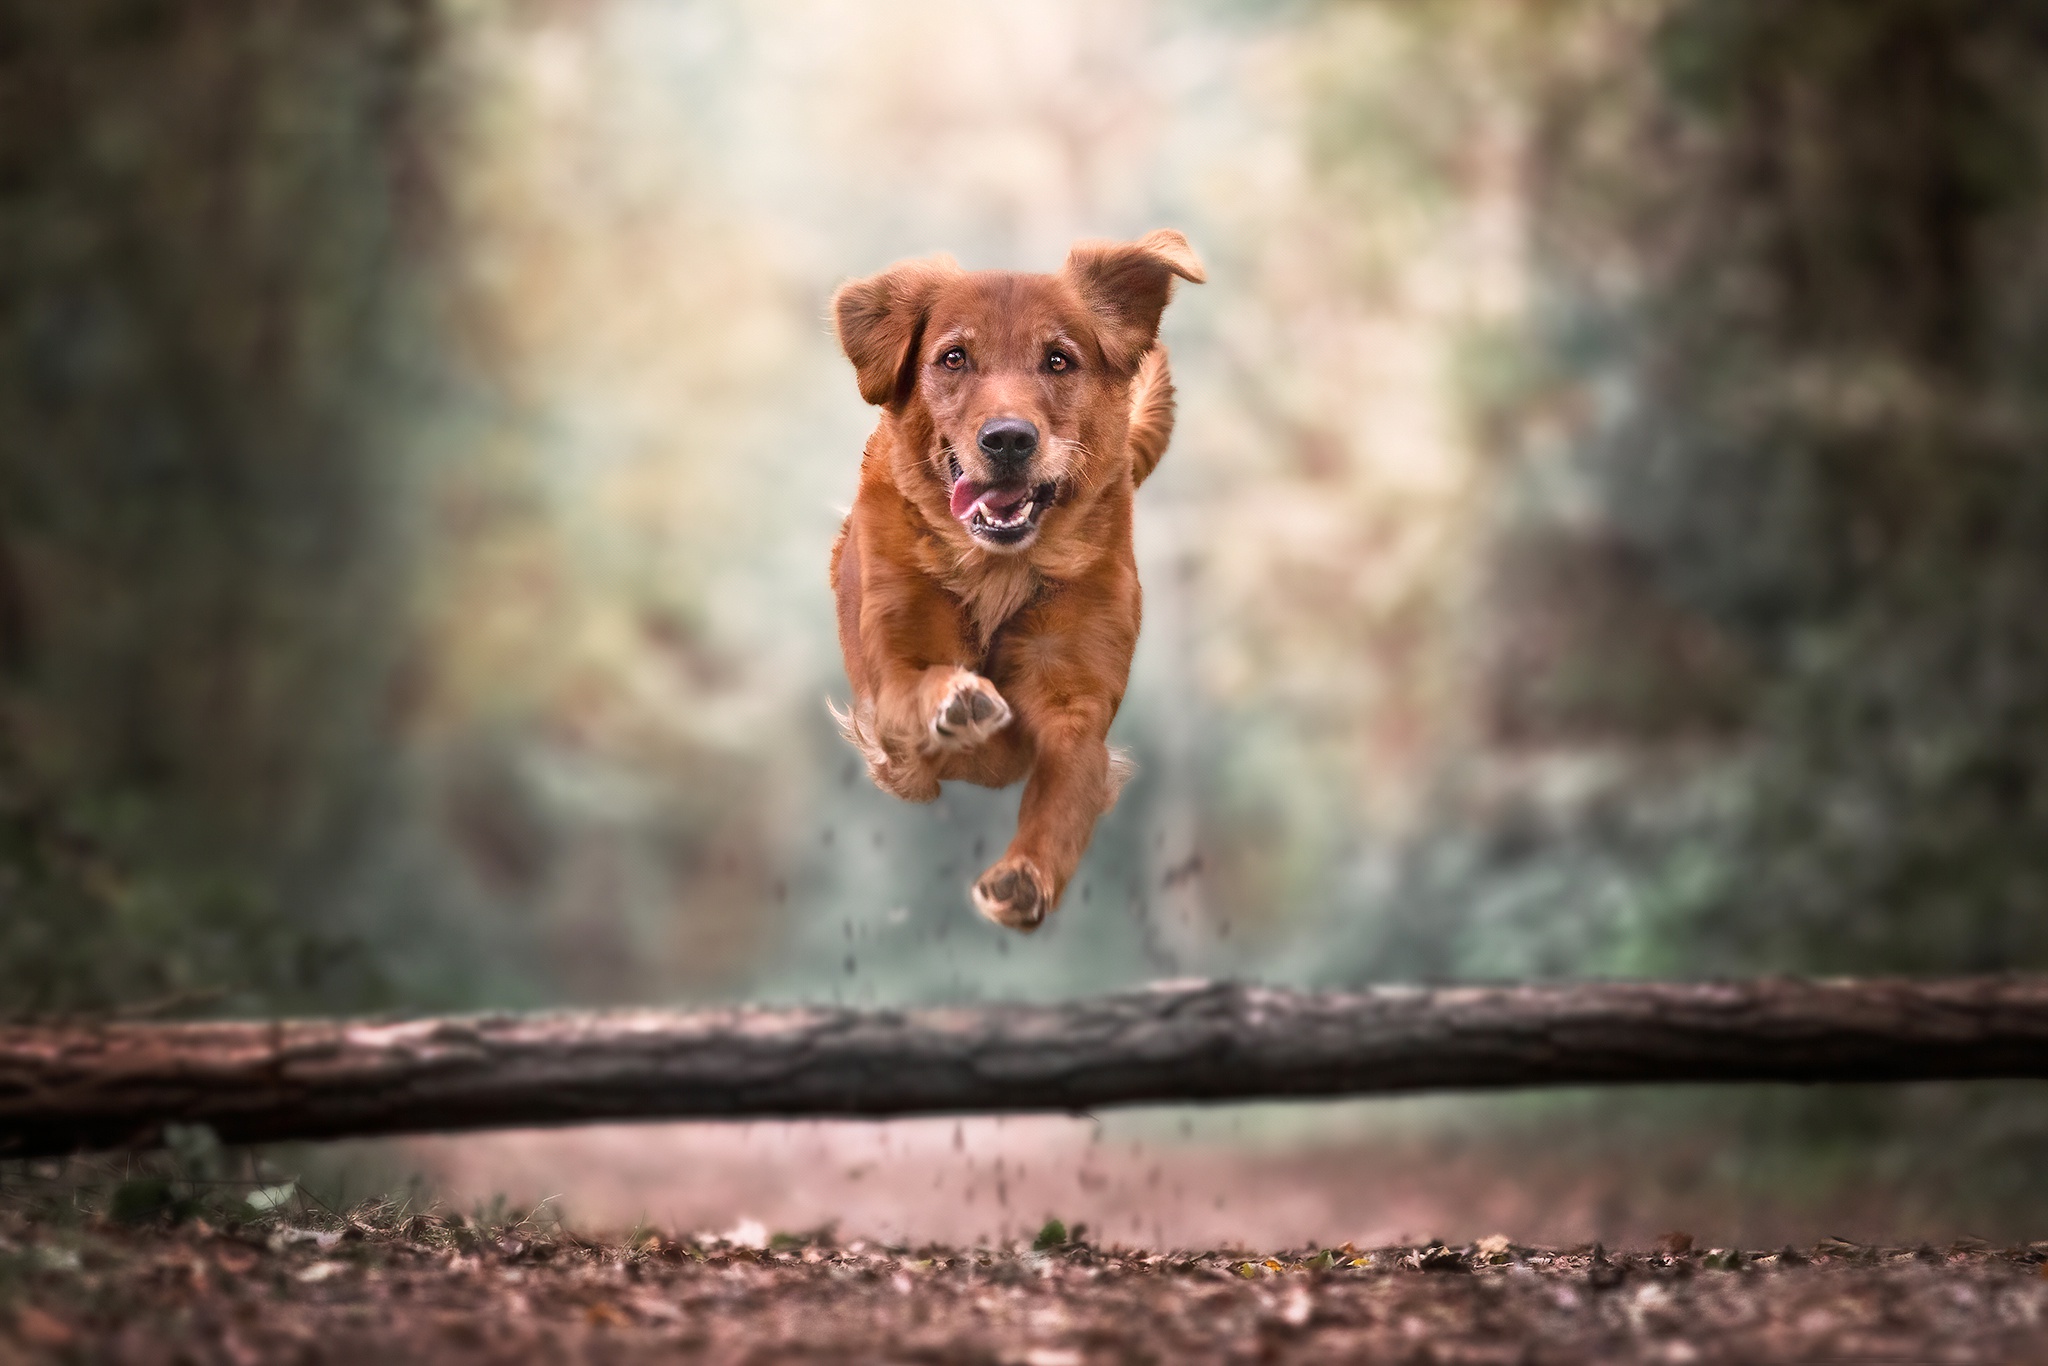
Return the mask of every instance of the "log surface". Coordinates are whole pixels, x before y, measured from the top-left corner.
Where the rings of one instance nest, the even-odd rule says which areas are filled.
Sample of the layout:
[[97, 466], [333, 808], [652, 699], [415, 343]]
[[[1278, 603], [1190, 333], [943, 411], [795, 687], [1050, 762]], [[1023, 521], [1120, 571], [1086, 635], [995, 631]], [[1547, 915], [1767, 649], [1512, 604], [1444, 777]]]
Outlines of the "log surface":
[[167, 1123], [208, 1124], [229, 1143], [626, 1120], [852, 1116], [1090, 1110], [1114, 1105], [1594, 1084], [1765, 1081], [1802, 1083], [2048, 1077], [2048, 978], [1940, 979], [1382, 987], [1346, 993], [1301, 993], [1230, 984], [1180, 983], [1069, 1004], [883, 1010], [843, 1008], [652, 1010], [431, 1018], [170, 1023], [75, 1022], [0, 1025], [0, 1156], [21, 1157], [156, 1143]]

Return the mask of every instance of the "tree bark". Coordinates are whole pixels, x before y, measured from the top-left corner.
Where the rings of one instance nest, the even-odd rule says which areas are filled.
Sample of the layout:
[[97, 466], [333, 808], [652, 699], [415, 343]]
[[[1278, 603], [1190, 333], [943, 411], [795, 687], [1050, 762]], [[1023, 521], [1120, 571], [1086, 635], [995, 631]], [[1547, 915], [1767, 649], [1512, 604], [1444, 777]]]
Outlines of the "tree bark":
[[1303, 994], [1230, 984], [1179, 983], [1067, 1005], [879, 1010], [824, 1008], [635, 1011], [382, 1020], [179, 1023], [55, 1023], [0, 1026], [0, 1155], [19, 1157], [155, 1144], [167, 1123], [208, 1124], [228, 1143], [623, 1120], [910, 1115], [952, 1112], [1084, 1111], [1111, 1105], [1592, 1084], [1763, 1081], [1804, 1083], [2048, 1077], [2048, 978], [1379, 987], [1352, 993]]

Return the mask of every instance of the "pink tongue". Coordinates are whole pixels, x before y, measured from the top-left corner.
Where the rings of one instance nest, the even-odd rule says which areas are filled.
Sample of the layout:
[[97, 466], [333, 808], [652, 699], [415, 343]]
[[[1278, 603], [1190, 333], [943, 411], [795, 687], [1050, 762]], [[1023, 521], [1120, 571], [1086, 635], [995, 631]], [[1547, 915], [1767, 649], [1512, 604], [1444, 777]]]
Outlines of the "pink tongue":
[[1007, 521], [1013, 517], [1017, 509], [1029, 499], [1031, 492], [1030, 488], [1010, 489], [993, 489], [989, 486], [977, 484], [963, 477], [955, 483], [951, 496], [951, 511], [956, 518], [964, 518], [979, 501], [993, 518]]
[[951, 512], [957, 519], [965, 517], [978, 499], [985, 487], [963, 477], [955, 482], [951, 495]]

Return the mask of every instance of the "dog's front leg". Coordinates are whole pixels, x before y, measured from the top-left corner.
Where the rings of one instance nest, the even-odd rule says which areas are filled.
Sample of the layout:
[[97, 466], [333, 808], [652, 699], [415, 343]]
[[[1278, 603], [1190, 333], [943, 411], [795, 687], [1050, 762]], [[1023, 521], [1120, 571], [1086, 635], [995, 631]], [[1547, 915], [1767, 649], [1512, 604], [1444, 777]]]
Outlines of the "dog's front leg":
[[1111, 760], [1105, 737], [1116, 707], [1108, 698], [1085, 697], [1072, 700], [1029, 716], [1035, 753], [1022, 801], [1017, 832], [1004, 856], [978, 879], [970, 895], [979, 914], [1000, 925], [1027, 932], [1035, 929], [1058, 902], [1089, 843], [1095, 823], [1112, 799]]
[[838, 716], [846, 737], [862, 751], [876, 785], [908, 801], [927, 802], [938, 797], [941, 777], [970, 776], [968, 771], [953, 771], [1011, 724], [1013, 713], [989, 680], [956, 664], [879, 670], [879, 684], [870, 695], [856, 697], [853, 711]]
[[1011, 708], [992, 683], [957, 661], [972, 658], [959, 606], [923, 576], [865, 554], [859, 530], [851, 525], [834, 562], [834, 578], [841, 605], [841, 641], [854, 691], [854, 707], [839, 718], [847, 736], [863, 753], [876, 784], [910, 801], [930, 801], [938, 796], [940, 777], [958, 776], [948, 769], [1011, 726]]
[[1113, 762], [1106, 738], [1126, 686], [1139, 627], [1140, 603], [1135, 570], [1125, 545], [1117, 572], [1067, 584], [1016, 620], [1001, 636], [993, 669], [1029, 743], [1031, 765], [1015, 835], [1004, 856], [979, 877], [970, 894], [978, 913], [995, 923], [1029, 933], [1055, 908], [1088, 846], [1098, 817], [1111, 806], [1128, 767]]

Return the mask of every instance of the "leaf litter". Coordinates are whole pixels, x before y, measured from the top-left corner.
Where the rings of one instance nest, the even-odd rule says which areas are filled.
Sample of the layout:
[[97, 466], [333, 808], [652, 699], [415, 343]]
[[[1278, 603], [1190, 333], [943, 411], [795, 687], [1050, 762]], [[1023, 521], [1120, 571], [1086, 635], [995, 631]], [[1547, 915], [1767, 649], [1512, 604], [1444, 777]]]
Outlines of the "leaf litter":
[[1084, 1229], [1051, 1218], [1029, 1244], [902, 1247], [839, 1239], [834, 1229], [770, 1233], [753, 1224], [679, 1238], [643, 1224], [616, 1240], [584, 1235], [539, 1212], [420, 1210], [387, 1201], [334, 1210], [289, 1193], [268, 1210], [226, 1195], [197, 1215], [183, 1194], [140, 1217], [111, 1198], [38, 1201], [0, 1184], [0, 1364], [84, 1361], [155, 1366], [173, 1363], [643, 1361], [747, 1362], [901, 1360], [1092, 1364], [1140, 1360], [1314, 1362], [1338, 1360], [1535, 1363], [1880, 1359], [2002, 1362], [2048, 1358], [2048, 1243], [1998, 1249], [1969, 1239], [1946, 1247], [1884, 1248], [1832, 1238], [1799, 1250], [1699, 1248], [1677, 1233], [1642, 1251], [1520, 1246], [1501, 1233], [1461, 1245], [1168, 1250], [1088, 1243]]

